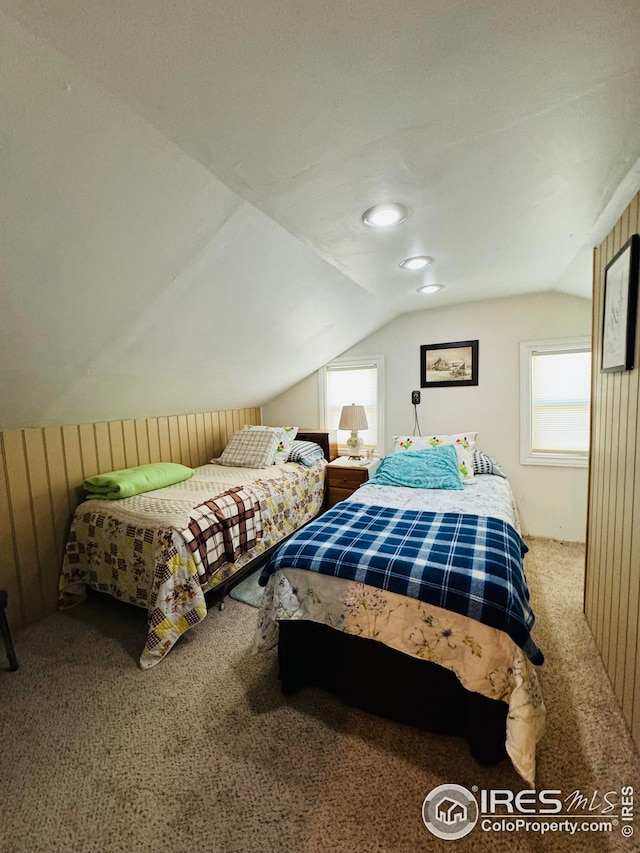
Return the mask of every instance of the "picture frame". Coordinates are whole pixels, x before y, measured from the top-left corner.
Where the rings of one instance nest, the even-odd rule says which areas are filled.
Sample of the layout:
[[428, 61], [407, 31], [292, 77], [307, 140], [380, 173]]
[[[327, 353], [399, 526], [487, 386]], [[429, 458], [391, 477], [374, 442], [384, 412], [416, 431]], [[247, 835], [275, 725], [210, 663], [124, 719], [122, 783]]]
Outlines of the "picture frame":
[[449, 387], [460, 386], [478, 386], [478, 340], [461, 341], [435, 344], [420, 345], [420, 360], [421, 388]]
[[605, 267], [604, 283], [602, 341], [601, 372], [618, 372], [630, 370], [634, 368], [640, 245], [640, 235], [633, 234]]

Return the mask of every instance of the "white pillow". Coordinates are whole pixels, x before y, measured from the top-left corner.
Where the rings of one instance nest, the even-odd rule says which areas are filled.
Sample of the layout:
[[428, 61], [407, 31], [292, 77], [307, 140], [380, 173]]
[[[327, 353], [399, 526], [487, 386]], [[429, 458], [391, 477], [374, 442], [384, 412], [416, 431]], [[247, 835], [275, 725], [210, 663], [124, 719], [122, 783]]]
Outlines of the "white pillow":
[[279, 441], [274, 462], [274, 464], [279, 465], [284, 464], [288, 461], [288, 457], [299, 428], [291, 426], [279, 427], [274, 427], [248, 424], [244, 426], [245, 430], [277, 431], [279, 436]]
[[273, 466], [282, 430], [264, 430], [252, 429], [250, 430], [240, 430], [233, 433], [226, 447], [219, 458], [210, 461], [224, 466], [254, 468], [260, 468]]
[[428, 436], [394, 436], [394, 452], [400, 452], [410, 450], [422, 450], [432, 448], [441, 445], [454, 445], [457, 452], [460, 475], [464, 483], [471, 483], [474, 479], [473, 452], [477, 438], [478, 432], [468, 432], [449, 435], [444, 434]]
[[394, 436], [394, 447], [393, 452], [411, 451], [428, 449], [432, 446], [427, 439], [419, 436]]

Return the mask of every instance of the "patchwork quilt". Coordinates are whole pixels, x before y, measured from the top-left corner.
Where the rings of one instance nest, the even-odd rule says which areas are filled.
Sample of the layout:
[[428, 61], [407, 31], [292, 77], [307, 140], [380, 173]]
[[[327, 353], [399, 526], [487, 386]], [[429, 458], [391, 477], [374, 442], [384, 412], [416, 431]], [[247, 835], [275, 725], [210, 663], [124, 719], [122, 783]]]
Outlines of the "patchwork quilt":
[[189, 481], [119, 501], [87, 500], [77, 508], [70, 529], [59, 582], [60, 607], [70, 607], [85, 599], [87, 586], [148, 610], [148, 635], [139, 661], [147, 669], [162, 660], [183, 633], [207, 616], [205, 595], [265, 550], [280, 541], [319, 513], [324, 498], [324, 459], [309, 467], [292, 463], [265, 469], [225, 469], [212, 465], [201, 466]]

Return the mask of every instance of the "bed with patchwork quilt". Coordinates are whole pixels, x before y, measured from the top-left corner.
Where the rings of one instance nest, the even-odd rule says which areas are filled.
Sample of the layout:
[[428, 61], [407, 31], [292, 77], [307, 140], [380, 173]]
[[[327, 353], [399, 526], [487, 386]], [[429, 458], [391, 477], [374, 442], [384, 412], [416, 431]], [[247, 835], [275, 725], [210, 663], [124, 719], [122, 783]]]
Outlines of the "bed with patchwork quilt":
[[145, 670], [161, 661], [184, 633], [207, 616], [206, 592], [226, 592], [234, 577], [243, 575], [247, 566], [319, 513], [324, 500], [324, 457], [309, 464], [289, 462], [256, 468], [209, 464], [195, 468], [188, 480], [116, 500], [95, 498], [84, 501], [75, 512], [68, 537], [59, 583], [61, 608], [73, 606], [85, 598], [88, 587], [148, 610], [148, 632], [139, 663]]
[[[535, 747], [544, 730], [545, 712], [537, 669], [545, 660], [532, 635], [534, 618], [524, 568], [527, 547], [520, 535], [517, 511], [509, 483], [504, 474], [476, 474], [458, 486], [420, 488], [412, 467], [410, 486], [393, 485], [394, 478], [376, 477], [281, 545], [263, 568], [260, 581], [265, 587], [254, 644], [256, 652], [278, 646], [283, 691], [290, 692], [310, 684], [327, 688], [351, 704], [431, 730], [466, 735], [477, 760], [489, 765], [508, 755], [519, 774], [532, 786], [535, 780]], [[444, 457], [431, 456], [427, 463], [444, 463]]]

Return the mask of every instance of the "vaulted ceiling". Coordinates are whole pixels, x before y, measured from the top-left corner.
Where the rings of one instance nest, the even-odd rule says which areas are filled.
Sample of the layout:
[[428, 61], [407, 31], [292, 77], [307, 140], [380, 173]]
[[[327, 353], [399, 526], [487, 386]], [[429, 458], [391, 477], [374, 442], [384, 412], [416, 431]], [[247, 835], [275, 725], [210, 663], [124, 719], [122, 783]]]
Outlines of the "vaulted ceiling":
[[[640, 183], [640, 5], [636, 0], [516, 3], [511, 0], [353, 0], [135, 0], [0, 0], [0, 151], [3, 225], [0, 389], [3, 427], [255, 405], [271, 398], [403, 311], [550, 289], [590, 297], [592, 247], [607, 232]], [[364, 226], [361, 212], [379, 201], [401, 201], [409, 210], [406, 221], [385, 231]], [[401, 270], [400, 260], [421, 253], [435, 259], [422, 273]], [[431, 298], [415, 292], [425, 281], [445, 285]]]

